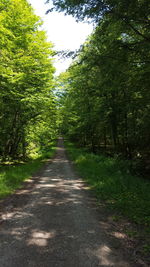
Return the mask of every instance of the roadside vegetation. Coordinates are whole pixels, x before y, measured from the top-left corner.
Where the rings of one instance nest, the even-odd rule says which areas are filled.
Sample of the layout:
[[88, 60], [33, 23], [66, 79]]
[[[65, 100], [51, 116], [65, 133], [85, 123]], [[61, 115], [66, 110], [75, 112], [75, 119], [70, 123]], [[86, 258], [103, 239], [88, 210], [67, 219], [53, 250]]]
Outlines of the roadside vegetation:
[[52, 158], [55, 152], [56, 141], [52, 141], [47, 148], [42, 151], [37, 152], [25, 161], [20, 161], [6, 162], [0, 165], [0, 199], [1, 199], [13, 193], [16, 189], [21, 187], [23, 182], [24, 181], [28, 179], [42, 167], [47, 160], [48, 159]]
[[102, 151], [111, 155], [120, 155], [121, 157], [132, 161], [134, 171], [142, 176], [149, 177], [150, 171], [150, 144], [149, 140], [150, 118], [150, 94], [149, 90], [150, 80], [150, 47], [149, 16], [148, 11], [149, 1], [145, 0], [141, 1], [128, 1], [116, 0], [97, 1], [71, 0], [58, 1], [53, 1], [56, 9], [63, 10], [79, 19], [84, 19], [89, 18], [95, 21], [95, 28], [93, 32], [75, 55], [73, 63], [65, 73], [60, 75], [60, 86], [65, 87], [62, 103], [62, 131], [66, 135], [80, 146], [88, 148], [94, 153], [98, 154]]
[[[126, 1], [118, 0], [117, 6], [115, 0], [97, 1], [89, 1], [88, 5], [84, 0], [52, 1], [56, 10], [64, 11], [80, 20], [89, 19], [95, 23], [95, 29], [89, 38], [74, 55], [74, 61], [65, 73], [61, 73], [57, 80], [54, 76], [55, 69], [53, 63], [56, 53], [53, 49], [53, 44], [47, 41], [46, 33], [41, 28], [42, 22], [40, 18], [36, 16], [30, 4], [25, 0], [0, 0], [0, 43], [1, 47], [0, 68], [0, 158], [0, 187], [2, 191], [1, 196], [5, 196], [14, 190], [42, 164], [45, 152], [45, 146], [49, 152], [49, 143], [57, 138], [58, 130], [83, 149], [79, 150], [69, 145], [68, 148], [79, 170], [99, 198], [104, 199], [110, 206], [119, 210], [137, 224], [148, 225], [149, 183], [148, 179], [150, 171], [150, 148], [149, 135], [150, 121], [149, 117], [150, 111], [149, 99], [150, 69], [149, 64], [150, 60], [149, 9], [149, 1]], [[129, 165], [134, 173], [148, 178], [147, 180], [131, 175]]]
[[[150, 23], [148, 9], [149, 11], [149, 0], [137, 1], [107, 0], [103, 1], [99, 0], [95, 1], [74, 0], [54, 1], [54, 10], [63, 11], [67, 14], [72, 15], [78, 20], [84, 20], [88, 19], [94, 22], [95, 27], [92, 33], [86, 41], [74, 55], [74, 61], [65, 73], [61, 73], [59, 79], [59, 83], [61, 95], [60, 100], [60, 120], [61, 132], [74, 144], [66, 143], [68, 153], [75, 164], [79, 173], [87, 182], [99, 200], [104, 201], [108, 207], [114, 209], [119, 216], [126, 217], [131, 221], [134, 229], [137, 225], [139, 236], [142, 228], [144, 231], [144, 237], [145, 247], [141, 248], [147, 252], [150, 250], [150, 246], [147, 242], [147, 233], [150, 220], [150, 185], [149, 181], [150, 169], [150, 144], [149, 140], [150, 118], [150, 94], [149, 90], [150, 78], [150, 36], [149, 27]], [[139, 246], [141, 246], [141, 238], [138, 237]], [[130, 232], [128, 236], [134, 234]]]
[[53, 59], [55, 54], [52, 43], [47, 41], [46, 33], [41, 29], [42, 23], [40, 17], [36, 16], [30, 4], [25, 0], [12, 0], [8, 1], [4, 0], [0, 0], [0, 45], [1, 49], [0, 66], [0, 152], [0, 162], [12, 161], [15, 160], [26, 159], [31, 151], [32, 150], [45, 146], [49, 141], [56, 137], [56, 121], [57, 113], [55, 97], [53, 90], [55, 86]]
[[46, 157], [51, 157], [54, 151], [54, 141], [57, 137], [57, 111], [54, 90], [55, 85], [53, 59], [55, 55], [52, 43], [47, 41], [46, 33], [41, 29], [42, 23], [40, 17], [36, 16], [30, 4], [25, 0], [0, 0], [0, 44], [1, 48], [0, 67], [0, 158], [0, 199], [14, 192], [15, 189], [21, 186], [22, 182], [27, 179], [42, 166]]
[[131, 221], [148, 229], [150, 221], [150, 205], [149, 207], [150, 199], [150, 184], [148, 180], [137, 177], [130, 174], [128, 166], [128, 162], [114, 157], [107, 157], [103, 155], [96, 155], [89, 153], [84, 149], [76, 148], [74, 144], [67, 141], [65, 144], [69, 155], [71, 159], [75, 164], [79, 173], [85, 180], [93, 191], [99, 200], [103, 200], [111, 208], [117, 210], [120, 214], [125, 216], [131, 220]]

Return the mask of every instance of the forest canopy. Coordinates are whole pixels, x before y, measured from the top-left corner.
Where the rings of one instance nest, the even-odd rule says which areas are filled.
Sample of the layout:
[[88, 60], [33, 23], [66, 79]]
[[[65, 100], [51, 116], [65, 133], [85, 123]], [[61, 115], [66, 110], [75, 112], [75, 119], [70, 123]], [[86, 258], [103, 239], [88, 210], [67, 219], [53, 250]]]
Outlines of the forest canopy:
[[[72, 15], [78, 20], [87, 20], [95, 22], [95, 30], [77, 53], [74, 61], [66, 72], [60, 75], [59, 84], [63, 91], [62, 97], [57, 97], [54, 91], [57, 87], [54, 76], [53, 58], [55, 54], [52, 43], [47, 42], [45, 32], [41, 30], [42, 23], [39, 17], [35, 15], [31, 7], [26, 0], [0, 0], [0, 42], [1, 46], [0, 69], [0, 81], [1, 85], [0, 98], [0, 158], [4, 160], [8, 158], [24, 157], [32, 151], [44, 147], [56, 134], [59, 127], [61, 131], [79, 144], [96, 153], [103, 152], [120, 155], [128, 159], [135, 159], [147, 167], [150, 147], [149, 137], [150, 119], [150, 96], [149, 92], [150, 76], [150, 35], [149, 0], [130, 0], [126, 1], [122, 0], [89, 1], [83, 0], [53, 0], [53, 7], [50, 11], [54, 10], [61, 11]], [[59, 105], [56, 99], [60, 99]]]
[[149, 1], [122, 1], [109, 0], [101, 1], [71, 1], [53, 1], [55, 10], [67, 12], [65, 13], [73, 15], [79, 19], [91, 18], [97, 25], [93, 33], [88, 39], [77, 54], [74, 62], [63, 77], [65, 90], [62, 102], [63, 121], [62, 126], [64, 133], [81, 145], [90, 149], [95, 153], [102, 151], [113, 154], [118, 154], [128, 159], [134, 159], [143, 166], [149, 166], [148, 160], [150, 148], [149, 143], [150, 115], [150, 95], [149, 91], [150, 79], [150, 33], [149, 28], [150, 24], [149, 11]]
[[[41, 19], [35, 15], [32, 8], [26, 0], [0, 0], [0, 44], [1, 48], [0, 65], [0, 141], [0, 157], [4, 160], [11, 158], [26, 157], [27, 152], [36, 147], [41, 145], [49, 140], [55, 132], [55, 101], [53, 93], [54, 82], [53, 77], [54, 72], [53, 61], [54, 53], [52, 43], [47, 42], [45, 32], [41, 30], [40, 26], [42, 25]], [[45, 139], [43, 142], [43, 135]]]

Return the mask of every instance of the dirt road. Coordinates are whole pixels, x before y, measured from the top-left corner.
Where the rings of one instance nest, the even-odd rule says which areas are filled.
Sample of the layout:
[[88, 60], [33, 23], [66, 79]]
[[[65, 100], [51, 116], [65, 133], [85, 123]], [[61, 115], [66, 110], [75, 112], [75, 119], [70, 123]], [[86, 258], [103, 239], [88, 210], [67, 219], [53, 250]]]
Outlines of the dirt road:
[[97, 266], [106, 267], [110, 266], [119, 267], [135, 266], [128, 259], [120, 245], [120, 237], [113, 232], [108, 222], [104, 220], [103, 216], [96, 207], [95, 200], [87, 190], [85, 184], [75, 174], [65, 154], [62, 138], [58, 143], [58, 147], [56, 155], [51, 164], [47, 165], [39, 177], [33, 177], [37, 180], [31, 190], [23, 192], [21, 198], [26, 198], [21, 206], [12, 207], [8, 212], [2, 216], [7, 220], [0, 225], [0, 267], [26, 267], [30, 266], [41, 267], [99, 267]]

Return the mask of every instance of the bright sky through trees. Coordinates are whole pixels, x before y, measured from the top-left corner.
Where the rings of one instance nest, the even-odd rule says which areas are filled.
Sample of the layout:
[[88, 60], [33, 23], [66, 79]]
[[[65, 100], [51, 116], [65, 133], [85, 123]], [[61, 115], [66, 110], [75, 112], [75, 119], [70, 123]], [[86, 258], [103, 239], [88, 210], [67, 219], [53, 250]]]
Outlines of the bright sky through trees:
[[[71, 16], [64, 16], [64, 14], [55, 12], [45, 15], [45, 13], [49, 6], [44, 4], [45, 0], [28, 0], [31, 4], [34, 9], [36, 14], [40, 16], [44, 22], [43, 28], [46, 30], [48, 36], [48, 40], [54, 43], [56, 51], [57, 50], [74, 50], [79, 48], [81, 44], [83, 44], [87, 37], [92, 31], [93, 28], [91, 24], [85, 23], [77, 23], [73, 17]], [[71, 62], [71, 59], [63, 59], [57, 58], [57, 63], [56, 61], [55, 66], [57, 70], [56, 74], [58, 74], [63, 71], [68, 67]]]

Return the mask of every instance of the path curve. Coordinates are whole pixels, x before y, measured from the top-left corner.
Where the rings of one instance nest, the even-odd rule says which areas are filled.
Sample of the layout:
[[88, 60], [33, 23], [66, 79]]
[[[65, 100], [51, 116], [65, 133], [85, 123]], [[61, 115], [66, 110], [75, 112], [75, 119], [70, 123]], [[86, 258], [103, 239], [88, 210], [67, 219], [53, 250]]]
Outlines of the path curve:
[[66, 267], [117, 267], [125, 267], [136, 266], [127, 260], [123, 250], [120, 246], [119, 238], [113, 236], [109, 227], [101, 214], [97, 210], [95, 200], [87, 191], [87, 189], [83, 181], [76, 176], [65, 154], [62, 137], [60, 138], [58, 144], [56, 155], [51, 164], [48, 164], [39, 177], [36, 177], [37, 181], [28, 195], [28, 199], [22, 207], [18, 207], [11, 212], [7, 212], [6, 221], [0, 226], [0, 267]]

